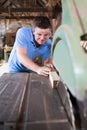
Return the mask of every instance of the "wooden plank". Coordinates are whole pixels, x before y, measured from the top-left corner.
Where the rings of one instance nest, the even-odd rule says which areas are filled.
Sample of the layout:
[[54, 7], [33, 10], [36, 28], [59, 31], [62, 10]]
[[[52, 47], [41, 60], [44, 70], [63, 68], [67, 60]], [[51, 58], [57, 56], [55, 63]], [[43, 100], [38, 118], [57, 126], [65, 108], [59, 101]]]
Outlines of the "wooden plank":
[[71, 130], [71, 126], [68, 120], [63, 106], [60, 100], [60, 98], [56, 89], [52, 89], [49, 79], [49, 77], [46, 77], [38, 75], [34, 73], [29, 74], [31, 75], [24, 73], [17, 73], [15, 74], [5, 74], [1, 76], [0, 81], [0, 130], [10, 130], [11, 128], [17, 130], [56, 130], [60, 129], [65, 130]]
[[49, 77], [51, 84], [52, 88], [57, 88], [60, 81], [60, 78], [56, 72], [57, 71], [51, 71], [49, 75]]
[[[15, 130], [74, 130], [72, 129], [71, 128], [71, 127], [69, 123], [68, 122], [62, 123], [64, 122], [59, 122], [53, 121], [55, 122], [46, 122], [38, 123], [40, 122], [31, 123], [33, 122], [29, 123], [31, 122], [26, 122], [25, 125], [22, 123], [20, 124], [20, 128]], [[6, 128], [6, 130], [7, 130], [7, 129]]]
[[2, 77], [0, 79], [0, 122], [14, 122], [12, 121], [16, 122], [16, 120], [17, 120], [20, 113], [20, 111], [23, 99], [26, 86], [28, 77], [28, 74], [23, 73], [19, 74], [20, 73], [12, 74], [7, 74], [9, 73], [2, 75]]
[[57, 92], [56, 89], [52, 89], [52, 87], [50, 85], [49, 77], [46, 77], [40, 76], [36, 74], [30, 74], [29, 89], [26, 100], [26, 104], [25, 111], [23, 117], [24, 117], [23, 120], [19, 123], [19, 127], [16, 129], [20, 129], [22, 128], [26, 130], [28, 129], [31, 130], [56, 130], [60, 129], [65, 130], [71, 130], [71, 127], [67, 118], [67, 116], [61, 102]]

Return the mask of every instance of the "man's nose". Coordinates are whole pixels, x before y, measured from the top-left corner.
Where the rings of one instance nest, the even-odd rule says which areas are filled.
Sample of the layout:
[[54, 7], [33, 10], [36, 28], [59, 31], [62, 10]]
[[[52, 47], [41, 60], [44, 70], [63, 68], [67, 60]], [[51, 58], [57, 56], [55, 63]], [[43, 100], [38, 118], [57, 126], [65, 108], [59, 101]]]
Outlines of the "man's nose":
[[46, 37], [43, 35], [41, 35], [41, 39], [44, 39]]

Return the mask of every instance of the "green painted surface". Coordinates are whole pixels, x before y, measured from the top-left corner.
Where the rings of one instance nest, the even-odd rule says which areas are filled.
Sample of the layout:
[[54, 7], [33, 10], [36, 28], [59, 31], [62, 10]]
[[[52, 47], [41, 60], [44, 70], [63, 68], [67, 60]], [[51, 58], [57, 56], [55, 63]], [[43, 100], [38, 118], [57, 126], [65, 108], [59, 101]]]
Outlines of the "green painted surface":
[[[60, 74], [64, 81], [68, 86], [68, 87], [72, 94], [80, 100], [84, 100], [85, 90], [87, 90], [87, 52], [86, 54], [80, 44], [80, 36], [87, 32], [87, 15], [86, 11], [87, 5], [87, 0], [83, 0], [85, 1], [83, 3], [82, 0], [62, 0], [62, 10], [63, 8], [62, 17], [62, 23], [60, 27], [58, 28], [53, 37], [53, 47], [56, 41], [57, 43], [53, 52], [53, 63], [60, 73]], [[58, 38], [62, 39], [57, 42], [57, 40]]]

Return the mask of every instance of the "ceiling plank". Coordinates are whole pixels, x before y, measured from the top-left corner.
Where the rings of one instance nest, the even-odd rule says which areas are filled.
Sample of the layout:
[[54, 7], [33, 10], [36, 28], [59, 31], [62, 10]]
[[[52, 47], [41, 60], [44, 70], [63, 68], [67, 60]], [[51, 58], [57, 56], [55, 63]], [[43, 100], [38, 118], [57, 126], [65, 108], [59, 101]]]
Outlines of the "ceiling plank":
[[[46, 8], [35, 7], [33, 8], [9, 8], [10, 10], [10, 12], [48, 12], [48, 9]], [[8, 8], [0, 8], [0, 13], [8, 13], [9, 12]]]

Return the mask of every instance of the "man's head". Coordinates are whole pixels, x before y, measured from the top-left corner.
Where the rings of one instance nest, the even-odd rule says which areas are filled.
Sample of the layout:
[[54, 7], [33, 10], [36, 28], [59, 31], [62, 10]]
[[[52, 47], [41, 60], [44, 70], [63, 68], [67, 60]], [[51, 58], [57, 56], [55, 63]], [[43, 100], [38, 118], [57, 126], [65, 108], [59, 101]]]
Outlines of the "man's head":
[[45, 29], [50, 28], [51, 30], [51, 24], [49, 18], [46, 16], [37, 16], [34, 20], [34, 28], [38, 27], [42, 29]]
[[40, 45], [44, 44], [48, 39], [51, 35], [51, 24], [49, 19], [47, 18], [49, 17], [43, 16], [39, 16], [35, 18], [34, 21], [34, 33], [35, 41]]

